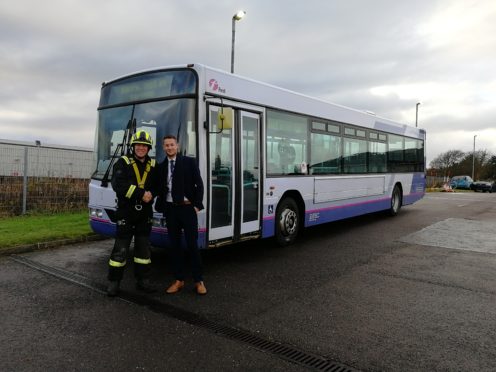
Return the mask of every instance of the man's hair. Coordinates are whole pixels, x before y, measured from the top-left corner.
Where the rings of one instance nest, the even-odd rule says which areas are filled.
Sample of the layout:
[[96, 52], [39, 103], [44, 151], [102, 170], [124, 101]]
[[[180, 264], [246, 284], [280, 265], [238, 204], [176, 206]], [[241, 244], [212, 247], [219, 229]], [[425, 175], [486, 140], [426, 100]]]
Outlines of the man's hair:
[[177, 139], [176, 136], [172, 135], [167, 135], [163, 137], [163, 141], [165, 141], [167, 139], [174, 139], [177, 143]]

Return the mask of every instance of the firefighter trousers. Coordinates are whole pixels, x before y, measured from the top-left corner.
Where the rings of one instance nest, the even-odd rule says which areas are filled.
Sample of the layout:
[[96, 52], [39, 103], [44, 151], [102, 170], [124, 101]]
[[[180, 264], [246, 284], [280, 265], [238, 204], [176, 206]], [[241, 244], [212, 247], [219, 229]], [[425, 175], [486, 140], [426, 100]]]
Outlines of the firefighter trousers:
[[134, 275], [137, 280], [145, 279], [149, 275], [151, 262], [151, 255], [149, 237], [151, 230], [151, 220], [146, 212], [142, 211], [137, 211], [134, 213], [127, 213], [123, 215], [118, 211], [117, 216], [117, 233], [113, 249], [110, 256], [109, 264], [108, 279], [111, 281], [119, 281], [122, 279], [125, 266], [129, 257], [131, 243], [134, 236], [134, 255], [133, 259], [134, 265]]

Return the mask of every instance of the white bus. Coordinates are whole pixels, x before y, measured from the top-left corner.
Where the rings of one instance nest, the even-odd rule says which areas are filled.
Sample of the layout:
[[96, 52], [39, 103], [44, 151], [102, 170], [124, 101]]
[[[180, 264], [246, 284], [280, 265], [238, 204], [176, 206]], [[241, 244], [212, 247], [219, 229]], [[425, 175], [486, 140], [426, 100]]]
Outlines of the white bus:
[[[206, 248], [252, 239], [275, 237], [279, 245], [291, 244], [302, 228], [383, 210], [395, 216], [403, 205], [411, 204], [422, 198], [425, 192], [425, 131], [364, 112], [337, 105], [199, 64], [189, 64], [141, 71], [102, 84], [95, 144], [95, 170], [89, 188], [90, 225], [95, 232], [111, 236], [115, 234], [116, 197], [109, 183], [113, 162], [128, 149], [128, 140], [134, 131], [143, 129], [151, 134], [156, 145], [149, 154], [159, 162], [166, 158], [161, 145], [163, 136], [171, 134], [178, 138], [181, 153], [197, 159], [205, 185], [204, 210], [199, 213], [199, 247]], [[168, 246], [167, 223], [160, 214], [155, 214], [151, 237], [154, 246]]]

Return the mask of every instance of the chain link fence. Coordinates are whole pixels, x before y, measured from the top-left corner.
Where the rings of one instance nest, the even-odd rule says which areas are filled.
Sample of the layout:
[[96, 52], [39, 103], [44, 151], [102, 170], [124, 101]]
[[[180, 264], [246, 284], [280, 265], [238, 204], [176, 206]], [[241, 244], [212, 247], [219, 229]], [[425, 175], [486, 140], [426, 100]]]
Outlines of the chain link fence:
[[60, 146], [42, 146], [38, 141], [34, 144], [4, 140], [0, 140], [0, 217], [32, 213], [47, 213], [82, 210], [87, 208], [89, 179], [93, 170], [93, 151], [89, 149]]

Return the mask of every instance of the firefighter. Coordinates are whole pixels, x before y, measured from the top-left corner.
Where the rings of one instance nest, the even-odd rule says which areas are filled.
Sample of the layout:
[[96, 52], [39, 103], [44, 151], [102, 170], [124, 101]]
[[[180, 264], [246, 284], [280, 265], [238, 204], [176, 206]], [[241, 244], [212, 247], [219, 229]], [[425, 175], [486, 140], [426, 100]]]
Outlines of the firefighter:
[[146, 293], [156, 292], [150, 284], [148, 278], [151, 262], [151, 255], [149, 239], [153, 212], [152, 208], [153, 200], [152, 187], [155, 183], [155, 160], [150, 158], [148, 154], [153, 144], [151, 137], [146, 131], [138, 131], [132, 137], [130, 144], [133, 152], [127, 156], [122, 156], [114, 165], [111, 185], [116, 194], [118, 202], [116, 214], [116, 238], [109, 262], [108, 278], [110, 282], [107, 291], [108, 296], [113, 297], [118, 295], [120, 284], [129, 254], [129, 249], [134, 235], [134, 273], [136, 280], [136, 288]]

